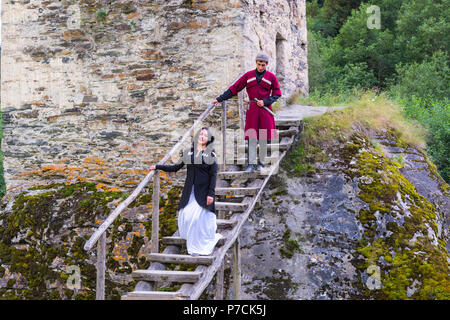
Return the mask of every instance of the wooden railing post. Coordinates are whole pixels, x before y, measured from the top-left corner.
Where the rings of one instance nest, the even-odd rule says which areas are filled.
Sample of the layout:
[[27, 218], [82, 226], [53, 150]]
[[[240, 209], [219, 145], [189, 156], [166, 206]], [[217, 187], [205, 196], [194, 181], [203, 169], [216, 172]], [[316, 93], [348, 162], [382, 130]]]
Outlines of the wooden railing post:
[[[218, 300], [223, 300], [224, 298], [224, 275], [225, 263], [223, 260], [216, 274], [216, 286], [215, 299]], [[220, 219], [224, 219], [225, 215], [223, 210], [218, 210], [218, 218]]]
[[159, 253], [159, 210], [160, 188], [160, 174], [159, 170], [156, 170], [154, 176], [153, 188], [152, 217], [152, 229], [151, 252], [153, 253]]
[[222, 103], [222, 144], [223, 148], [222, 153], [222, 160], [223, 162], [220, 167], [221, 171], [226, 171], [226, 128], [227, 124], [226, 107], [226, 103], [224, 100]]
[[239, 235], [238, 235], [235, 242], [233, 246], [233, 279], [234, 295], [234, 299], [236, 300], [240, 300], [241, 298], [241, 263], [240, 250], [240, 246]]
[[[220, 165], [220, 171], [226, 171], [226, 128], [227, 122], [226, 107], [226, 103], [224, 100], [222, 103], [222, 161], [223, 161]], [[219, 269], [216, 274], [216, 285], [215, 300], [223, 300], [224, 296], [224, 268], [225, 266], [223, 260]], [[219, 210], [218, 214], [218, 218], [223, 220], [224, 216], [224, 212]]]
[[105, 271], [106, 249], [106, 231], [101, 235], [97, 245], [97, 261], [96, 265], [97, 269], [97, 277], [96, 296], [96, 300], [105, 300]]
[[216, 274], [216, 285], [215, 300], [223, 300], [224, 298], [224, 262], [222, 262]]

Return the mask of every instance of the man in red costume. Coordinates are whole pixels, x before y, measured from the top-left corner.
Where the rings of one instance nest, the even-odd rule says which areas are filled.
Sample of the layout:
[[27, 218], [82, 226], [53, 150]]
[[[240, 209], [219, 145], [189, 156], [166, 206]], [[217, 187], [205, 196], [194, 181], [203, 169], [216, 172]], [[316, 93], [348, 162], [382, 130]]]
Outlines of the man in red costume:
[[242, 90], [246, 88], [250, 102], [250, 106], [246, 113], [245, 130], [244, 134], [245, 140], [248, 140], [248, 156], [249, 164], [245, 171], [250, 172], [262, 169], [261, 163], [258, 158], [258, 164], [255, 168], [256, 160], [256, 150], [258, 141], [262, 145], [266, 144], [267, 140], [276, 139], [277, 135], [274, 118], [272, 114], [263, 108], [265, 106], [272, 111], [271, 105], [281, 96], [281, 90], [277, 79], [275, 75], [266, 69], [269, 62], [268, 56], [264, 53], [259, 53], [256, 57], [256, 69], [247, 72], [243, 75], [221, 95], [211, 103], [216, 104], [237, 95]]

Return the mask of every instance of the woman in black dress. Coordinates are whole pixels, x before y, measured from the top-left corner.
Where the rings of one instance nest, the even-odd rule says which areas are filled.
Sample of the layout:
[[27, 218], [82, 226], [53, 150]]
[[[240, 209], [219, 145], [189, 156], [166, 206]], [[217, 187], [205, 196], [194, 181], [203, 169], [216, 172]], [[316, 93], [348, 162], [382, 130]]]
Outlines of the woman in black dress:
[[181, 158], [177, 164], [171, 165], [152, 165], [149, 170], [162, 170], [168, 172], [175, 172], [179, 170], [186, 164], [187, 166], [187, 175], [178, 209], [178, 227], [180, 237], [186, 239], [186, 246], [189, 254], [194, 255], [207, 255], [211, 254], [217, 242], [222, 236], [216, 232], [217, 228], [216, 222], [215, 205], [215, 190], [218, 164], [217, 166], [216, 157], [212, 144], [215, 138], [207, 127], [203, 127], [195, 134], [191, 149], [186, 149], [180, 153]]

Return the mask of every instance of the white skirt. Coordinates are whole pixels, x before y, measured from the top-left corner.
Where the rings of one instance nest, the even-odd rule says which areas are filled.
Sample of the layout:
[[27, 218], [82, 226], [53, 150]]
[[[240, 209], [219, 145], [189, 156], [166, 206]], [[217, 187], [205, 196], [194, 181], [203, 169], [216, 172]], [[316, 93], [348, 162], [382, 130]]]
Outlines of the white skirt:
[[189, 254], [210, 255], [217, 243], [223, 236], [216, 232], [217, 228], [216, 219], [216, 215], [212, 212], [202, 207], [197, 202], [194, 193], [194, 184], [192, 188], [189, 201], [187, 205], [179, 211], [178, 220], [178, 228], [180, 237], [186, 240], [186, 246]]

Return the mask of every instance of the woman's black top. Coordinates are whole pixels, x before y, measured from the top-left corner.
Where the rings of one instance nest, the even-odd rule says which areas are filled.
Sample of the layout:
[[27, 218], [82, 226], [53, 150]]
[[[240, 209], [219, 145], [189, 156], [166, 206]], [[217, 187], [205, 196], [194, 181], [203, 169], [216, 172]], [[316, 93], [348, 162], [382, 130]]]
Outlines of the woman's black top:
[[[216, 161], [216, 157], [214, 152], [201, 151], [197, 158], [194, 152], [192, 149], [186, 149], [180, 153], [181, 157], [179, 163], [172, 165], [156, 165], [156, 169], [168, 172], [175, 172], [181, 169], [186, 163], [187, 167], [187, 175], [178, 209], [179, 210], [183, 208], [188, 204], [193, 184], [194, 186], [194, 193], [197, 203], [202, 207], [214, 213], [215, 213], [215, 190], [218, 166]], [[206, 200], [207, 196], [211, 196], [214, 200], [212, 204], [208, 206], [206, 204]]]

